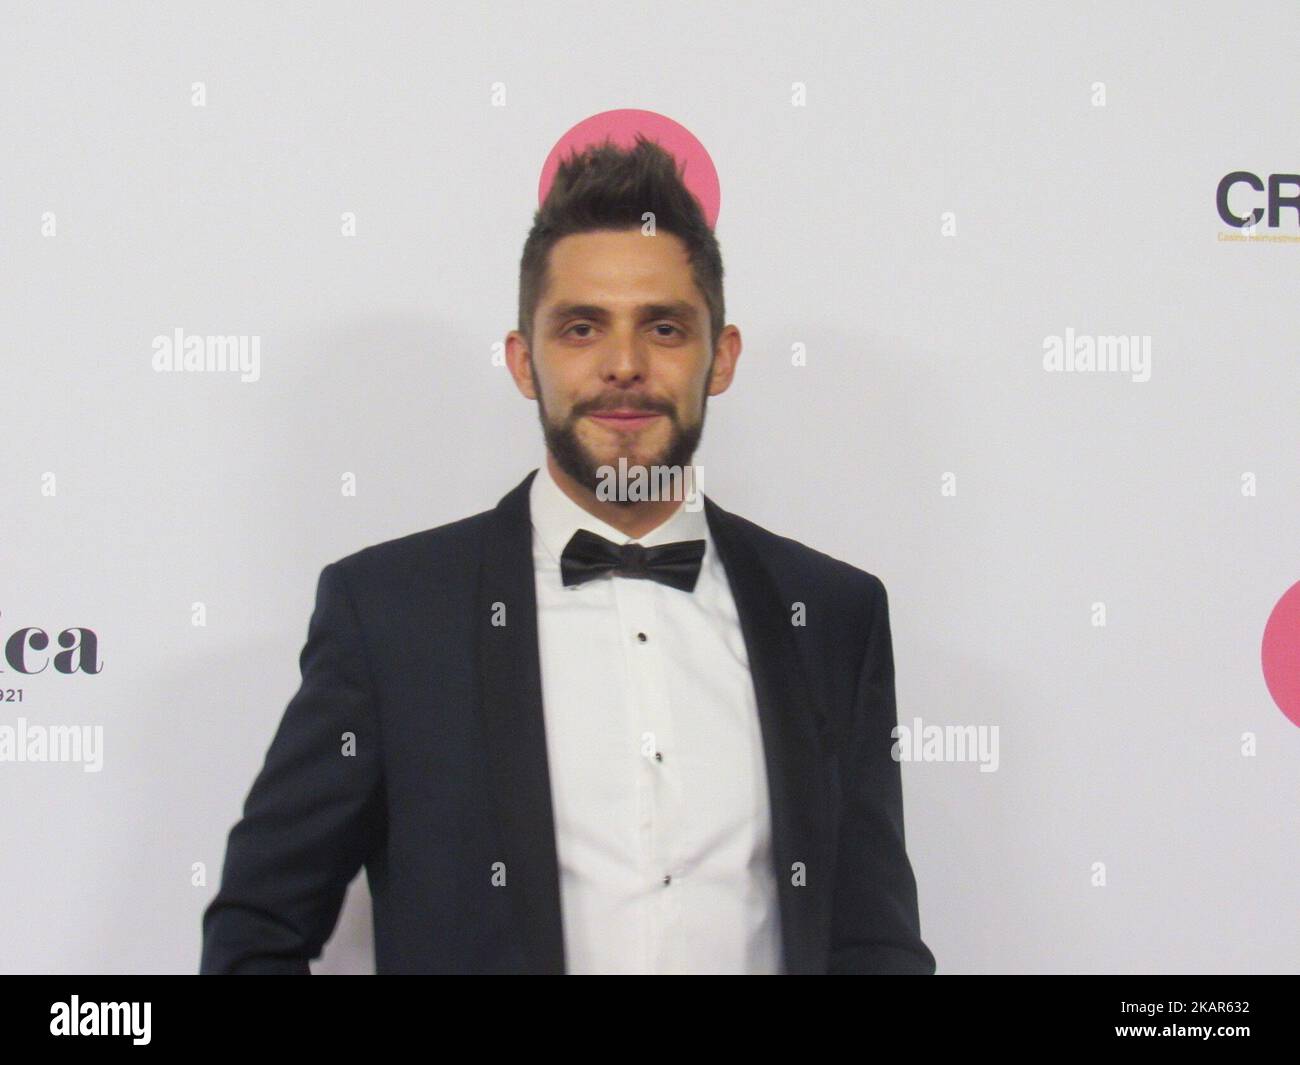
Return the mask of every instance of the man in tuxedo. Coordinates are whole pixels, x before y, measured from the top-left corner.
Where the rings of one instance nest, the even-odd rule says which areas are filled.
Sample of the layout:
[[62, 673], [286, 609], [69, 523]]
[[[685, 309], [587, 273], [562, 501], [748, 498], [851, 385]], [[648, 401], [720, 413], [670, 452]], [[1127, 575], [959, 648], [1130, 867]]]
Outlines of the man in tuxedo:
[[611, 471], [678, 471], [677, 489], [689, 488], [708, 399], [730, 386], [742, 346], [738, 329], [725, 323], [719, 245], [670, 154], [641, 138], [631, 150], [601, 144], [565, 161], [535, 219], [521, 259], [519, 325], [507, 335], [507, 363], [518, 390], [538, 405], [546, 459], [490, 511], [364, 549], [323, 568], [301, 663], [302, 676], [229, 839], [221, 887], [204, 914], [201, 972], [307, 972], [334, 929], [347, 886], [363, 865], [372, 891], [377, 971], [484, 973], [934, 973], [935, 959], [920, 937], [916, 884], [905, 849], [900, 766], [890, 755], [897, 712], [886, 588], [877, 577], [733, 515], [696, 491], [646, 499], [610, 480]]

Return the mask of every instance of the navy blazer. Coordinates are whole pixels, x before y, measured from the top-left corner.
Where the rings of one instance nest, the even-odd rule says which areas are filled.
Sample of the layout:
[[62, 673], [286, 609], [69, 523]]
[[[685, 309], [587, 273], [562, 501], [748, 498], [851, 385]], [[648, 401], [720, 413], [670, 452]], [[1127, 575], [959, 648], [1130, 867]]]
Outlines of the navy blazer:
[[[348, 885], [364, 865], [372, 897], [376, 968], [379, 973], [564, 973], [565, 959], [558, 868], [542, 703], [529, 497], [534, 470], [490, 511], [373, 546], [323, 567], [301, 660], [302, 685], [289, 703], [228, 842], [220, 889], [204, 913], [201, 973], [306, 973], [334, 930]], [[877, 577], [730, 514], [705, 497], [706, 518], [736, 601], [755, 688], [766, 766], [785, 969], [789, 973], [934, 973], [935, 959], [920, 937], [916, 884], [905, 850], [900, 764], [890, 756], [896, 716], [892, 646], [885, 587]]]

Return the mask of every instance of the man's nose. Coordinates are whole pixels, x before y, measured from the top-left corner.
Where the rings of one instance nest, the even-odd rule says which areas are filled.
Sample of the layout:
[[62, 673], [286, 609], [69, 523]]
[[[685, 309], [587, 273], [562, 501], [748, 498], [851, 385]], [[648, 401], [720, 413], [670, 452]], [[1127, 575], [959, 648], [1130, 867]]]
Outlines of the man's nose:
[[613, 383], [624, 384], [644, 380], [648, 370], [648, 352], [640, 337], [633, 332], [614, 332], [603, 347], [600, 368], [602, 380]]

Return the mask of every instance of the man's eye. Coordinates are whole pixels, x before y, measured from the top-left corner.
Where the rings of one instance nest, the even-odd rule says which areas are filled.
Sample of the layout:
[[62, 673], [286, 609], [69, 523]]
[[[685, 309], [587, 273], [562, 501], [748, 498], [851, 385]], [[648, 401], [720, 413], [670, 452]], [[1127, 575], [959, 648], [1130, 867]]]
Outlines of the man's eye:
[[[566, 335], [576, 329], [590, 329], [593, 327], [588, 323], [577, 323], [565, 330]], [[586, 334], [582, 334], [583, 338], [585, 338]]]
[[[657, 329], [667, 329], [679, 333], [684, 332], [676, 326], [669, 323], [659, 323], [654, 327]], [[670, 334], [661, 333], [660, 336], [666, 336]]]

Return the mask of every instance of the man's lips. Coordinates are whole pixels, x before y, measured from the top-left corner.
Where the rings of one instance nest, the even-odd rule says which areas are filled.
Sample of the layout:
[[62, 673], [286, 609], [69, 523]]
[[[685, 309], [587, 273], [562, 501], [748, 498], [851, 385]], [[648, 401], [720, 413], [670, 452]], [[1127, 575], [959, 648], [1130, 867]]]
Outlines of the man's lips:
[[638, 428], [649, 424], [662, 415], [657, 412], [635, 409], [617, 409], [591, 412], [588, 416], [602, 425], [618, 429], [629, 429]]

